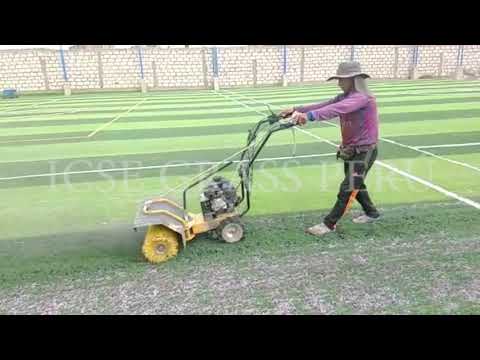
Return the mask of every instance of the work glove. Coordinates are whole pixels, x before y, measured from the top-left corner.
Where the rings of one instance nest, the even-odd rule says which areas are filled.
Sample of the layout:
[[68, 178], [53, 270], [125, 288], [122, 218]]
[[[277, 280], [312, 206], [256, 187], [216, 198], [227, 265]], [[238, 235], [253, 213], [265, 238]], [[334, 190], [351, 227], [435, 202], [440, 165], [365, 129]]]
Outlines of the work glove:
[[307, 115], [307, 114], [302, 113], [298, 112], [294, 112], [292, 115], [292, 122], [296, 125], [302, 126], [306, 124], [308, 120]]
[[294, 109], [292, 108], [284, 110], [278, 115], [282, 118], [286, 118], [289, 117], [294, 113]]

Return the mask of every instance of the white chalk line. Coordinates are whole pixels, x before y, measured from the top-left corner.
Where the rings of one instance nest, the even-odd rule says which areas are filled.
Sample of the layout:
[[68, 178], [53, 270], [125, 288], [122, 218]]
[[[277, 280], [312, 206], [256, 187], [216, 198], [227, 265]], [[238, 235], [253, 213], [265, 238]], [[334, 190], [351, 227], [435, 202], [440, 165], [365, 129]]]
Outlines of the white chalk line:
[[418, 149], [423, 149], [440, 148], [459, 147], [479, 146], [480, 144], [480, 142], [472, 142], [474, 143], [469, 143], [451, 144], [447, 144], [433, 145], [429, 145], [413, 146], [413, 148]]
[[[268, 97], [269, 95], [274, 96], [281, 96], [290, 94], [299, 95], [314, 93], [320, 96], [328, 96], [339, 89], [335, 86], [331, 85], [330, 86], [312, 87], [304, 87], [272, 88], [274, 91], [258, 88], [255, 90], [241, 90], [241, 94], [248, 94], [254, 96], [256, 95]], [[451, 88], [443, 86], [437, 86], [429, 88], [418, 89], [417, 86], [414, 91], [411, 87], [405, 88], [401, 88], [385, 87], [381, 89], [371, 86], [372, 90], [376, 92], [380, 96], [387, 96], [399, 94], [400, 95], [404, 94], [421, 95], [426, 94], [428, 95], [433, 92], [437, 94], [445, 94], [452, 93]], [[453, 88], [457, 91], [469, 93], [477, 93], [478, 89], [477, 85], [466, 86], [468, 87], [454, 85]]]
[[[214, 165], [222, 163], [223, 161], [219, 162], [199, 162], [178, 164], [158, 165], [154, 166], [136, 167], [114, 168], [110, 169], [90, 170], [72, 172], [50, 173], [26, 175], [0, 178], [0, 181], [11, 180], [15, 180], [33, 178], [51, 177], [71, 175], [116, 172], [135, 170], [147, 170], [152, 169], [173, 168], [208, 165]], [[316, 154], [292, 156], [288, 157], [264, 158], [257, 159], [256, 161], [261, 162], [272, 161], [287, 160], [311, 158], [327, 157], [336, 155], [336, 153], [326, 153], [322, 154]], [[240, 160], [236, 160], [232, 163], [240, 163]], [[245, 163], [247, 160], [243, 160]]]
[[155, 103], [157, 102], [162, 103], [165, 99], [165, 102], [172, 102], [176, 100], [187, 103], [189, 99], [196, 99], [199, 101], [201, 101], [208, 98], [211, 92], [210, 90], [205, 90], [206, 93], [202, 95], [186, 95], [179, 97], [168, 95], [154, 96], [148, 96], [150, 95], [140, 97], [138, 96], [111, 97], [99, 97], [95, 96], [91, 97], [81, 97], [83, 98], [75, 97], [65, 98], [65, 105], [80, 105], [86, 103], [91, 104], [89, 103], [97, 104], [117, 102], [123, 102], [127, 101], [132, 102], [143, 99], [147, 99], [151, 100]]
[[[480, 210], [480, 203], [474, 201], [470, 199], [463, 197], [444, 188], [425, 180], [394, 167], [381, 161], [377, 160], [375, 163], [396, 173], [426, 186], [449, 197], [453, 198], [471, 206]], [[322, 138], [303, 129], [295, 127], [300, 131], [323, 142], [325, 142], [333, 146], [338, 147], [338, 145], [326, 139]], [[337, 127], [339, 126], [333, 123], [326, 121], [331, 125]], [[401, 146], [409, 147], [409, 146], [398, 143], [395, 143]], [[244, 97], [253, 101], [257, 101], [255, 99], [246, 97]], [[415, 151], [417, 149], [411, 148]]]
[[97, 133], [101, 131], [122, 117], [128, 114], [140, 105], [146, 102], [149, 99], [143, 99], [137, 103], [130, 108], [125, 112], [122, 113], [118, 115], [113, 119], [107, 123], [101, 126], [86, 136], [89, 138], [90, 138], [97, 134]]
[[19, 140], [1, 141], [0, 144], [18, 143], [39, 142], [49, 141], [56, 140], [60, 140], [83, 139], [87, 139], [87, 136], [79, 136], [75, 137], [64, 137], [44, 138], [39, 138], [33, 139]]
[[[378, 160], [374, 163], [382, 167], [386, 168], [398, 174], [417, 182], [426, 186], [449, 197], [453, 198], [480, 210], [480, 203], [474, 201], [470, 199], [463, 197], [444, 188], [440, 186], [434, 184], [421, 178], [401, 170], [380, 160]], [[338, 145], [330, 141], [317, 136], [313, 134], [310, 134], [314, 137], [320, 140], [330, 144], [337, 147]], [[303, 133], [309, 134], [306, 130], [300, 129]]]
[[6, 111], [0, 112], [0, 116], [4, 114], [6, 114], [14, 112], [21, 109], [33, 109], [41, 105], [56, 102], [65, 98], [58, 98], [56, 99], [55, 99], [44, 102], [39, 103], [32, 106], [32, 104], [29, 104], [12, 109], [7, 109]]
[[253, 110], [254, 111], [259, 114], [264, 116], [267, 115], [266, 113], [262, 112], [235, 99], [229, 96], [213, 90], [214, 93], [227, 99], [231, 101], [235, 102], [240, 105], [251, 111]]
[[[53, 116], [70, 115], [74, 114], [78, 116], [74, 119], [89, 117], [90, 113], [99, 110], [104, 112], [102, 117], [109, 117], [117, 113], [117, 108], [122, 106], [119, 104], [114, 106], [115, 110], [108, 110], [108, 112], [101, 109], [101, 107], [82, 107], [71, 110], [65, 110], [39, 114], [33, 113], [29, 115], [22, 115], [20, 116], [0, 118], [0, 123], [10, 123], [21, 122], [33, 119], [41, 121], [58, 120], [65, 120], [65, 117], [56, 118], [52, 118]], [[175, 107], [165, 106], [162, 104], [153, 104], [153, 108], [151, 107], [145, 110], [148, 117], [149, 116], [156, 116], [160, 112], [166, 115], [173, 115], [171, 116], [182, 115], [184, 111], [186, 117], [192, 114], [192, 108], [196, 107], [186, 103]], [[195, 111], [195, 114], [211, 114], [210, 108], [218, 106], [219, 105], [212, 105], [202, 102], [200, 108]], [[232, 107], [227, 109], [222, 109], [221, 112], [215, 112], [220, 115], [224, 113], [238, 112], [238, 107]], [[231, 101], [229, 98], [222, 101], [226, 101]], [[32, 127], [36, 124], [32, 121]], [[149, 104], [151, 104], [150, 98], [149, 100]]]
[[0, 121], [0, 122], [5, 123], [12, 123], [17, 122], [28, 119], [39, 117], [48, 117], [56, 115], [68, 115], [84, 113], [92, 110], [89, 108], [85, 109], [77, 109], [66, 111], [62, 111], [51, 113], [46, 113], [38, 115], [38, 114], [25, 115], [25, 116], [10, 117], [6, 118], [8, 120], [2, 119]]
[[[85, 95], [79, 94], [75, 94], [69, 97], [64, 96], [44, 102], [40, 103], [34, 101], [17, 106], [13, 104], [9, 104], [9, 108], [4, 110], [13, 110], [27, 108], [30, 106], [36, 107], [40, 105], [61, 100], [64, 100], [65, 105], [74, 105], [78, 103], [85, 103], [96, 102], [100, 103], [114, 101], [134, 101], [139, 100], [145, 98], [152, 99], [156, 99], [160, 100], [164, 98], [169, 99], [176, 99], [177, 97], [170, 95], [164, 94], [160, 95], [156, 95], [138, 96], [132, 93], [118, 96], [98, 96], [98, 94]], [[188, 94], [186, 95], [182, 95], [179, 99], [186, 98], [190, 96], [195, 97], [198, 95], [192, 94], [193, 95]], [[206, 94], [208, 90], [205, 90]]]
[[424, 185], [445, 195], [460, 201], [473, 207], [480, 210], [480, 203], [474, 201], [470, 199], [463, 197], [444, 188], [427, 181], [418, 177], [405, 172], [394, 167], [388, 164], [378, 161], [378, 165], [379, 165], [392, 171]]
[[122, 117], [126, 115], [132, 111], [138, 106], [147, 101], [149, 99], [143, 99], [137, 103], [126, 111], [118, 115], [107, 123], [102, 125], [98, 128], [87, 135], [83, 136], [65, 137], [60, 137], [44, 138], [36, 139], [18, 140], [4, 141], [0, 141], [0, 144], [19, 143], [23, 143], [40, 142], [60, 140], [73, 140], [73, 139], [77, 140], [82, 139], [86, 140], [91, 138]]
[[[480, 168], [474, 166], [466, 163], [454, 160], [423, 150], [418, 147], [415, 147], [400, 143], [393, 140], [384, 138], [380, 138], [381, 141], [387, 142], [395, 145], [413, 150], [438, 159], [468, 168], [475, 171], [480, 172]], [[251, 100], [262, 104], [267, 105], [267, 103], [255, 100], [256, 99], [241, 95], [239, 95]], [[339, 126], [329, 121], [322, 121], [325, 123], [338, 128]], [[229, 92], [233, 94], [235, 93]]]
[[[402, 147], [422, 153], [428, 156], [432, 157], [451, 163], [462, 166], [463, 167], [468, 168], [475, 171], [480, 172], [480, 168], [474, 166], [467, 163], [454, 160], [423, 150], [422, 150], [417, 147], [410, 146], [402, 143], [397, 142], [393, 140], [385, 138], [378, 138], [382, 141], [396, 145]], [[338, 128], [338, 125], [335, 124], [328, 121], [323, 121], [326, 123], [330, 125]]]
[[468, 168], [475, 171], [480, 172], [480, 168], [474, 166], [467, 163], [454, 160], [438, 155], [434, 154], [434, 153], [416, 148], [411, 146], [396, 142], [396, 141], [389, 139], [381, 138], [382, 141], [413, 150], [424, 154], [441, 160]]

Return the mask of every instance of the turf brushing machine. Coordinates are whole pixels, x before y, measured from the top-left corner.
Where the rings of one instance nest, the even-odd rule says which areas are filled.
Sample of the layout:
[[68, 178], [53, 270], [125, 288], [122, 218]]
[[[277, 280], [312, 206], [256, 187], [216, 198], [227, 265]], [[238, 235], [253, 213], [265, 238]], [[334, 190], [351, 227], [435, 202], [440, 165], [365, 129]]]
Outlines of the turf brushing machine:
[[[142, 247], [142, 253], [149, 262], [156, 264], [164, 262], [176, 256], [181, 248], [185, 248], [188, 242], [194, 239], [197, 235], [209, 232], [216, 238], [229, 243], [236, 243], [244, 238], [245, 228], [240, 219], [249, 211], [254, 162], [273, 133], [296, 126], [291, 119], [284, 119], [270, 110], [271, 115], [260, 121], [249, 131], [246, 146], [237, 153], [196, 176], [187, 184], [183, 191], [183, 206], [165, 197], [150, 199], [143, 202], [138, 210], [134, 224], [134, 230], [144, 227], [148, 227]], [[194, 214], [187, 211], [187, 194], [191, 189], [210, 178], [212, 179], [200, 195], [201, 214]], [[240, 180], [238, 185], [234, 186], [228, 179], [215, 175], [235, 163], [239, 163], [238, 172]], [[240, 161], [233, 161], [232, 157], [240, 155]], [[265, 130], [261, 138], [258, 134]]]

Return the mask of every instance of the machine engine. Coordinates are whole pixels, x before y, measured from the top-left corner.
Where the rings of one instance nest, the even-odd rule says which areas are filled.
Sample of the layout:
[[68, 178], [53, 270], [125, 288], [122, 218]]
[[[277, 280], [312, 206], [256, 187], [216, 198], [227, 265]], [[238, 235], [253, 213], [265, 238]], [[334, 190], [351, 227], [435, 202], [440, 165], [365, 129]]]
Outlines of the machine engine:
[[212, 182], [205, 187], [200, 200], [203, 215], [206, 221], [217, 218], [221, 214], [230, 213], [234, 211], [237, 204], [238, 199], [235, 187], [233, 185], [229, 180], [222, 177], [215, 177]]

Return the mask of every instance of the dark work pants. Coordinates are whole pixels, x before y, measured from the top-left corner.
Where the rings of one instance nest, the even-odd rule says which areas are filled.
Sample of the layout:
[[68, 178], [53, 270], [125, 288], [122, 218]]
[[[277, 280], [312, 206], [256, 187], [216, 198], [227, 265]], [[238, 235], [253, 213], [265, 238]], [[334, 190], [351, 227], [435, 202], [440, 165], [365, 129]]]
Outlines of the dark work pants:
[[360, 204], [367, 215], [373, 218], [380, 217], [378, 212], [369, 196], [365, 182], [366, 176], [376, 160], [379, 151], [376, 147], [370, 151], [357, 154], [350, 160], [344, 162], [344, 166], [345, 178], [340, 186], [340, 190], [337, 196], [337, 202], [329, 214], [325, 217], [324, 222], [329, 228], [333, 229], [338, 221], [346, 214], [356, 199]]

